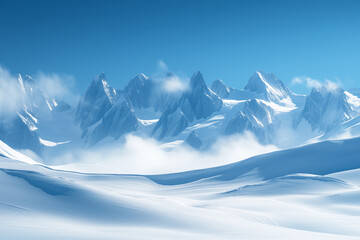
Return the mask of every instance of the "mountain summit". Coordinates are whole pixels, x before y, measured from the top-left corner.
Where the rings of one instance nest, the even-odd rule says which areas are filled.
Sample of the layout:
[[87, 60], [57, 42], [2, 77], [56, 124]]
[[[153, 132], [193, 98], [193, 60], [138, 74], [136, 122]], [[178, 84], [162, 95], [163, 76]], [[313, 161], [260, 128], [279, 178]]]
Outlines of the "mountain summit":
[[247, 85], [245, 86], [245, 90], [250, 90], [248, 91], [254, 92], [263, 96], [265, 100], [273, 101], [279, 103], [280, 103], [285, 99], [289, 98], [289, 97], [291, 93], [289, 89], [285, 86], [285, 84], [276, 77], [275, 74], [270, 73], [266, 73], [262, 71], [257, 71], [249, 80]]
[[85, 94], [81, 99], [77, 107], [75, 117], [75, 121], [80, 124], [81, 129], [85, 129], [89, 127], [101, 119], [104, 115], [112, 106], [115, 100], [116, 96], [116, 91], [107, 83], [104, 72], [101, 74], [96, 76], [92, 81]]

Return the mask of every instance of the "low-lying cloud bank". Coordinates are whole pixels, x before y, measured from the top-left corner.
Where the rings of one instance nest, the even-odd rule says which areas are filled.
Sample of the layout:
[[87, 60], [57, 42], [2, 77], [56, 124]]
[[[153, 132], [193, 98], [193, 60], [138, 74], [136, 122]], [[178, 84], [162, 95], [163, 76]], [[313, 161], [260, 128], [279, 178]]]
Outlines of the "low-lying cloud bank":
[[144, 138], [132, 135], [127, 135], [125, 144], [116, 143], [112, 145], [94, 149], [81, 149], [65, 153], [53, 159], [56, 164], [69, 163], [56, 166], [56, 168], [83, 172], [112, 173], [119, 173], [126, 174], [130, 173], [139, 174], [154, 174], [178, 172], [218, 166], [235, 162], [257, 155], [278, 150], [278, 148], [272, 145], [265, 146], [258, 143], [252, 134], [246, 133], [245, 135], [239, 136], [224, 137], [219, 140], [208, 151], [197, 151], [184, 144], [169, 150], [166, 145], [149, 138]]

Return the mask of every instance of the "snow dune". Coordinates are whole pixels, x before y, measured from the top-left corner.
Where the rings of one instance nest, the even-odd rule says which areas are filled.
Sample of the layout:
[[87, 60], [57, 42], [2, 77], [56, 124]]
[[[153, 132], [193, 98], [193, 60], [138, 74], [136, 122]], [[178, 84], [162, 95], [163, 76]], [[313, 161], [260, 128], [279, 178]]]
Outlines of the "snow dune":
[[254, 157], [232, 164], [219, 167], [179, 173], [158, 175], [139, 175], [83, 173], [56, 170], [40, 165], [32, 165], [0, 156], [0, 239], [7, 239], [360, 239], [360, 211], [359, 207], [360, 183], [358, 176], [360, 165], [360, 138], [347, 140], [323, 142], [297, 148], [274, 152]]

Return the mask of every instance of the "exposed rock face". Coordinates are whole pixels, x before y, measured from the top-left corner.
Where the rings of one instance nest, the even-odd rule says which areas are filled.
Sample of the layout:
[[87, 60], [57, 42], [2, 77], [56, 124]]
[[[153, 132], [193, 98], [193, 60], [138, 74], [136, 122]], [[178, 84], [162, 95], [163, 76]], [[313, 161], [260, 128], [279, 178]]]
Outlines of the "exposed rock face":
[[323, 86], [319, 88], [313, 88], [310, 94], [306, 99], [305, 106], [299, 117], [295, 122], [295, 127], [302, 118], [304, 118], [310, 124], [313, 130], [317, 129], [321, 131], [327, 131], [333, 127], [339, 124], [352, 118], [358, 114], [352, 107], [348, 100], [348, 97], [345, 93], [343, 89], [337, 87], [335, 88], [330, 88], [326, 86]]
[[245, 131], [249, 131], [253, 133], [257, 137], [260, 142], [265, 143], [270, 143], [275, 138], [276, 130], [278, 123], [276, 118], [272, 109], [267, 106], [259, 100], [253, 99], [244, 104], [243, 110], [237, 113], [233, 119], [229, 122], [226, 128], [225, 133], [229, 135], [237, 133], [244, 133]]
[[115, 101], [116, 97], [116, 92], [113, 88], [109, 86], [107, 82], [104, 74], [100, 74], [95, 77], [88, 88], [85, 94], [81, 99], [78, 105], [76, 110], [75, 121], [80, 124], [81, 129], [85, 130], [87, 128], [98, 122], [113, 105]]
[[192, 131], [188, 136], [185, 142], [190, 146], [194, 148], [195, 149], [199, 149], [201, 148], [203, 144], [201, 140], [198, 135], [197, 135], [195, 131]]
[[222, 105], [222, 101], [217, 94], [208, 88], [200, 72], [196, 72], [191, 79], [190, 84], [190, 89], [184, 93], [178, 104], [171, 108], [168, 108], [158, 122], [156, 126], [153, 131], [153, 136], [155, 136], [159, 139], [170, 136], [175, 136], [181, 132], [192, 122], [197, 119], [207, 118], [216, 111], [220, 110]]
[[213, 82], [211, 86], [211, 90], [216, 93], [219, 97], [223, 99], [228, 97], [230, 93], [232, 90], [232, 88], [231, 88], [225, 84], [222, 80], [219, 79], [214, 81]]
[[108, 136], [114, 137], [112, 138], [117, 139], [124, 134], [132, 132], [136, 130], [139, 124], [138, 119], [134, 116], [134, 111], [129, 102], [123, 99], [118, 99], [116, 103], [113, 106], [105, 115], [102, 119], [99, 125], [93, 131], [90, 136], [90, 143], [94, 144]]

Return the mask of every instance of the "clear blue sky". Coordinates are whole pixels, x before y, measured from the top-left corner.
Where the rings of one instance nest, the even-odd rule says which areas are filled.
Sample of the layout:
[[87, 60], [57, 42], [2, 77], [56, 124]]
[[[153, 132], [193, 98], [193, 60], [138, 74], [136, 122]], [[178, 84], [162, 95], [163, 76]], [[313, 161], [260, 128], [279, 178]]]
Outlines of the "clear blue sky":
[[[34, 1], [0, 0], [0, 64], [14, 73], [34, 74], [38, 71], [73, 74], [77, 81], [77, 91], [83, 92], [92, 78], [99, 72], [105, 72], [111, 85], [120, 89], [135, 75], [140, 72], [150, 75], [155, 71], [159, 60], [163, 60], [171, 70], [184, 72], [190, 77], [197, 69], [202, 72], [208, 83], [218, 78], [237, 88], [242, 88], [254, 71], [259, 69], [274, 73], [288, 85], [294, 76], [307, 76], [319, 79], [329, 78], [341, 80], [345, 88], [360, 87], [360, 1], [305, 1], [253, 1], [195, 1], [179, 0], [157, 1], [153, 0], [135, 1], [74, 1]], [[300, 86], [292, 86], [293, 90], [300, 92], [306, 91]]]

